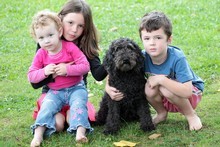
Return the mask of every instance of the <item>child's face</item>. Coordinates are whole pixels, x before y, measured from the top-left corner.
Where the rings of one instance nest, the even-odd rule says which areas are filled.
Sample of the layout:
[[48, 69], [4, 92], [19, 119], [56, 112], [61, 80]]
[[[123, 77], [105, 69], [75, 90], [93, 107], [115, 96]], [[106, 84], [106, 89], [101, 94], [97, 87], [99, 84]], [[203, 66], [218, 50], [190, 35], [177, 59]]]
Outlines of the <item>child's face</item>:
[[74, 41], [79, 38], [82, 34], [84, 29], [84, 25], [85, 23], [83, 15], [80, 13], [69, 13], [65, 16], [64, 17], [62, 22], [63, 24], [63, 31], [64, 31], [63, 35], [66, 40], [70, 41]]
[[37, 29], [35, 29], [35, 32], [37, 41], [42, 48], [48, 50], [49, 53], [57, 53], [55, 52], [59, 51], [60, 47], [60, 38], [62, 34], [62, 30], [57, 30], [56, 25], [55, 27], [55, 23], [51, 22], [53, 23], [51, 23], [47, 26], [40, 27]]
[[147, 32], [146, 29], [142, 30], [141, 33], [141, 37], [145, 50], [149, 55], [149, 56], [154, 57], [164, 57], [163, 54], [164, 56], [167, 52], [167, 47], [171, 42], [171, 37], [169, 38], [167, 38], [167, 36], [162, 28], [159, 29], [155, 31]]

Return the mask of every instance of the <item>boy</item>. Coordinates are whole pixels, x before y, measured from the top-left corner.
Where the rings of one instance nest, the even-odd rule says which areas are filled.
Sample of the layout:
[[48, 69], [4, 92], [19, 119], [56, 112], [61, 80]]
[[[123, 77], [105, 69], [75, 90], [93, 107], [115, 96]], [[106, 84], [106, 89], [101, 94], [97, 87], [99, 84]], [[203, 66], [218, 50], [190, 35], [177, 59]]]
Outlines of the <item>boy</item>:
[[144, 54], [145, 58], [145, 72], [150, 75], [147, 82], [145, 86], [145, 91], [147, 98], [149, 102], [157, 112], [156, 116], [153, 117], [153, 121], [155, 125], [165, 120], [166, 120], [168, 112], [181, 112], [186, 118], [188, 122], [190, 130], [198, 130], [202, 128], [202, 124], [200, 119], [197, 115], [195, 111], [196, 106], [201, 101], [202, 94], [204, 87], [204, 83], [192, 70], [189, 65], [183, 52], [178, 48], [173, 46], [169, 46], [172, 40], [172, 25], [170, 21], [164, 13], [158, 12], [151, 12], [151, 13], [144, 15], [141, 22], [139, 30], [140, 36], [144, 46], [145, 50]]

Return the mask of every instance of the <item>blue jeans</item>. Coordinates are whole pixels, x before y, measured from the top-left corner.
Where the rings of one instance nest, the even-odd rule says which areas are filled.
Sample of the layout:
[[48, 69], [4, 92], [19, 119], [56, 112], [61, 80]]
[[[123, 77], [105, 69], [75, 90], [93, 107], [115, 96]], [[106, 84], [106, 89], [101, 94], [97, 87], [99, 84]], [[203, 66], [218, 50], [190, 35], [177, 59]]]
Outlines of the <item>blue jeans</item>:
[[44, 126], [46, 127], [46, 131], [44, 133], [44, 137], [49, 136], [56, 131], [55, 124], [55, 114], [59, 112], [64, 105], [69, 104], [70, 106], [70, 114], [69, 121], [70, 125], [68, 129], [66, 130], [71, 134], [76, 132], [77, 128], [77, 127], [81, 126], [85, 128], [86, 128], [87, 132], [89, 133], [93, 131], [88, 120], [87, 103], [88, 99], [88, 95], [87, 91], [85, 87], [84, 81], [82, 81], [76, 85], [73, 86], [68, 88], [64, 88], [59, 90], [52, 90], [50, 89], [46, 95], [42, 103], [39, 113], [35, 122], [31, 127], [31, 128], [34, 134], [34, 130], [39, 126]]

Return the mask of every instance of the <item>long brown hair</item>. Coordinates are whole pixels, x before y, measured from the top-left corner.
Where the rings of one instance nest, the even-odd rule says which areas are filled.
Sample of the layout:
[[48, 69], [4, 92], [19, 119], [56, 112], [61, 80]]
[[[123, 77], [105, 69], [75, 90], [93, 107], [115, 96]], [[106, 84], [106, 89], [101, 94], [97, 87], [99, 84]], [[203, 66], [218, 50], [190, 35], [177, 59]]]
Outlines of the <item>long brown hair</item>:
[[83, 15], [85, 22], [85, 24], [84, 29], [82, 34], [78, 39], [78, 44], [77, 44], [79, 47], [83, 52], [89, 59], [93, 59], [96, 56], [98, 56], [98, 51], [99, 49], [98, 44], [98, 40], [97, 31], [95, 26], [93, 22], [91, 9], [90, 8], [88, 4], [83, 0], [69, 0], [63, 7], [61, 11], [60, 11], [58, 15], [62, 21], [64, 17], [69, 13], [80, 13]]

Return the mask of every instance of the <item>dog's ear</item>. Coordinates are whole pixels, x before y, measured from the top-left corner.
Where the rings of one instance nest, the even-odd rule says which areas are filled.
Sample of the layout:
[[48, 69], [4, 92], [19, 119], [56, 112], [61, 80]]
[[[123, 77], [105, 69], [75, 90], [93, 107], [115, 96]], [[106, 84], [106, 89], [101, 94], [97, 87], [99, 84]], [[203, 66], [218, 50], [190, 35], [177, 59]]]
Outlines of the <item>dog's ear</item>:
[[137, 63], [138, 66], [139, 64], [139, 69], [142, 70], [140, 69], [144, 67], [144, 57], [141, 49], [137, 43], [136, 44], [133, 40], [129, 41], [132, 43], [129, 43], [129, 45], [136, 53], [138, 57], [137, 60], [138, 65]]
[[142, 67], [144, 67], [145, 58], [140, 48], [139, 49], [139, 45], [137, 50], [135, 50], [139, 53], [137, 53], [139, 56], [138, 60], [138, 64]]
[[107, 50], [103, 60], [103, 65], [106, 71], [109, 73], [108, 71], [111, 69], [113, 62], [113, 51], [114, 49], [112, 47], [112, 43], [109, 47], [109, 49]]
[[103, 65], [106, 70], [108, 71], [107, 68], [108, 68], [107, 65], [108, 67], [109, 57], [109, 50], [107, 50], [104, 57], [103, 61]]
[[136, 44], [135, 44], [131, 42], [127, 44], [129, 45], [127, 47], [133, 50], [136, 50], [137, 48]]

